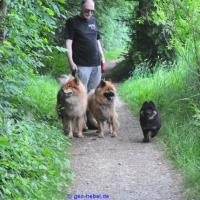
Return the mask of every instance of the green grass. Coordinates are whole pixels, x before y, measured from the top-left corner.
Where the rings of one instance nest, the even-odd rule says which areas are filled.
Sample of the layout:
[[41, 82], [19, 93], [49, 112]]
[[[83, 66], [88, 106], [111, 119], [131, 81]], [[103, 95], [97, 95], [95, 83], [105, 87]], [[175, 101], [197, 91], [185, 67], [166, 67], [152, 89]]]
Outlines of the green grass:
[[159, 138], [161, 142], [164, 146], [168, 154], [172, 159], [178, 168], [180, 168], [183, 172], [185, 179], [186, 192], [189, 198], [200, 199], [200, 154], [200, 137], [199, 133], [200, 123], [200, 110], [199, 101], [200, 97], [198, 76], [195, 69], [188, 66], [185, 62], [181, 61], [176, 65], [166, 67], [166, 64], [160, 64], [155, 71], [154, 74], [148, 72], [143, 64], [137, 68], [132, 77], [119, 86], [119, 93], [125, 100], [133, 111], [134, 115], [138, 116], [139, 110], [142, 104], [146, 100], [154, 100], [161, 112], [162, 118], [162, 127]]
[[48, 117], [57, 115], [55, 113], [55, 108], [57, 92], [59, 87], [54, 78], [53, 80], [51, 76], [36, 76], [29, 80], [28, 85], [25, 89], [24, 87], [24, 92], [23, 92], [27, 98], [26, 99], [26, 105], [28, 105], [34, 109], [34, 111], [41, 115]]
[[[20, 88], [21, 92], [17, 97], [10, 97], [4, 103], [0, 102], [0, 147], [1, 156], [0, 159], [0, 198], [5, 200], [16, 199], [22, 200], [33, 199], [54, 199], [58, 200], [65, 199], [67, 192], [68, 185], [73, 178], [73, 174], [71, 171], [69, 157], [67, 154], [70, 144], [67, 138], [63, 133], [61, 123], [57, 118], [55, 113], [56, 95], [58, 88], [57, 83], [49, 76], [37, 76], [32, 74], [28, 76], [27, 83], [24, 87]], [[11, 96], [11, 93], [4, 96]]]
[[123, 49], [114, 49], [116, 50], [109, 51], [105, 51], [106, 62], [107, 61], [109, 61], [118, 59], [122, 57], [122, 54], [126, 51]]

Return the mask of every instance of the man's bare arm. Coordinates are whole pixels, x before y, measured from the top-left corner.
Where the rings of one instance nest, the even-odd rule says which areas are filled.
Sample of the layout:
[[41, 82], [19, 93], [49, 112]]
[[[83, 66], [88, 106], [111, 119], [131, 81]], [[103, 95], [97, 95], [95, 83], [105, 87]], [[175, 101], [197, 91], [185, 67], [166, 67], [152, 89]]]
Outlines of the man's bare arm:
[[97, 40], [97, 42], [100, 54], [101, 58], [101, 62], [104, 63], [105, 63], [105, 59], [102, 47], [100, 41], [101, 40]]
[[77, 65], [74, 63], [73, 58], [72, 46], [73, 40], [67, 39], [66, 41], [67, 55], [68, 59], [71, 69], [72, 72], [77, 70]]

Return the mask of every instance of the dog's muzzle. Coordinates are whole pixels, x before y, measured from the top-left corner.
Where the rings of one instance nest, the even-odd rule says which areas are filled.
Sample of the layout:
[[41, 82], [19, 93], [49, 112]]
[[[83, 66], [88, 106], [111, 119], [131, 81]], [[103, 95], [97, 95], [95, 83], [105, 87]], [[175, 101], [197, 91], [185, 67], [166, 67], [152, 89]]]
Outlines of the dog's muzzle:
[[73, 94], [73, 92], [65, 92], [64, 90], [64, 96], [67, 98], [72, 96]]
[[115, 93], [113, 92], [105, 92], [104, 95], [109, 101], [112, 101], [114, 99], [115, 95]]
[[141, 115], [142, 115], [149, 120], [154, 120], [158, 113], [154, 110], [148, 109], [147, 110], [141, 111]]

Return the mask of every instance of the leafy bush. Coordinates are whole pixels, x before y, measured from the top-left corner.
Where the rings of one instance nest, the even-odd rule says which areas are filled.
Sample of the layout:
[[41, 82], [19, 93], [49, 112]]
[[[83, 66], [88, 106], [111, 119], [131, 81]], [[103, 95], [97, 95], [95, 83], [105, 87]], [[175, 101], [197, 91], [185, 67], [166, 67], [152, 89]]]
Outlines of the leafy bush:
[[69, 166], [69, 160], [66, 154], [69, 144], [67, 138], [63, 135], [61, 127], [56, 123], [55, 106], [57, 86], [54, 80], [49, 77], [39, 77], [34, 74], [44, 66], [43, 60], [49, 56], [47, 52], [60, 51], [66, 51], [60, 47], [56, 47], [54, 34], [56, 27], [57, 20], [63, 14], [59, 10], [65, 1], [61, 0], [53, 3], [51, 2], [47, 4], [45, 1], [33, 1], [28, 3], [24, 1], [7, 1], [8, 12], [4, 17], [2, 25], [4, 32], [7, 36], [0, 47], [0, 86], [0, 142], [1, 146], [0, 167], [0, 199], [64, 199], [67, 186], [72, 177], [72, 173]]
[[7, 124], [7, 132], [0, 137], [0, 142], [2, 146], [1, 151], [1, 173], [0, 177], [1, 181], [0, 192], [1, 199], [61, 199], [65, 194], [65, 188], [71, 178], [71, 173], [69, 170], [69, 161], [65, 153], [64, 153], [69, 145], [66, 141], [66, 139], [59, 129], [44, 122], [39, 122], [33, 119], [23, 119], [14, 123], [13, 121], [5, 118], [3, 118], [5, 126]]
[[1, 150], [1, 171], [0, 178], [1, 182], [0, 187], [0, 197], [3, 199], [63, 199], [66, 194], [67, 185], [72, 178], [72, 173], [70, 169], [68, 156], [65, 153], [69, 146], [70, 145], [65, 135], [63, 135], [61, 126], [57, 124], [57, 120], [55, 116], [55, 106], [57, 86], [54, 80], [49, 77], [40, 77], [33, 75], [29, 77], [29, 82], [28, 87], [24, 88], [17, 98], [13, 98], [11, 103], [1, 102], [0, 107], [0, 112], [1, 134], [0, 138]]
[[54, 77], [58, 77], [63, 74], [68, 74], [70, 73], [70, 69], [69, 64], [67, 59], [67, 55], [65, 51], [64, 53], [62, 52], [54, 51], [53, 53], [49, 54], [48, 58], [44, 60], [44, 62], [45, 66], [38, 70], [40, 74], [46, 74], [50, 75]]

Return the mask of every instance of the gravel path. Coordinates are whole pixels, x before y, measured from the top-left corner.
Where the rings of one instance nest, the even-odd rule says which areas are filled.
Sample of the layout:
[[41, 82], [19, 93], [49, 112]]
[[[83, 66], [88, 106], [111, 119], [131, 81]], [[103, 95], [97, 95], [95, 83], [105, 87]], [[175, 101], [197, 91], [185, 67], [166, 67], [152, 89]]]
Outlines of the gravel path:
[[71, 192], [67, 197], [67, 199], [96, 199], [129, 200], [184, 200], [181, 189], [181, 177], [174, 167], [169, 162], [166, 158], [162, 149], [156, 144], [155, 139], [153, 142], [145, 144], [141, 142], [143, 138], [142, 135], [138, 120], [132, 114], [125, 103], [118, 97], [117, 100], [117, 110], [119, 117], [120, 127], [118, 133], [118, 137], [112, 138], [106, 133], [104, 139], [98, 138], [96, 132], [92, 131], [85, 133], [85, 137], [81, 139], [76, 138], [72, 139], [71, 160], [71, 167], [75, 174], [75, 179], [70, 188]]

